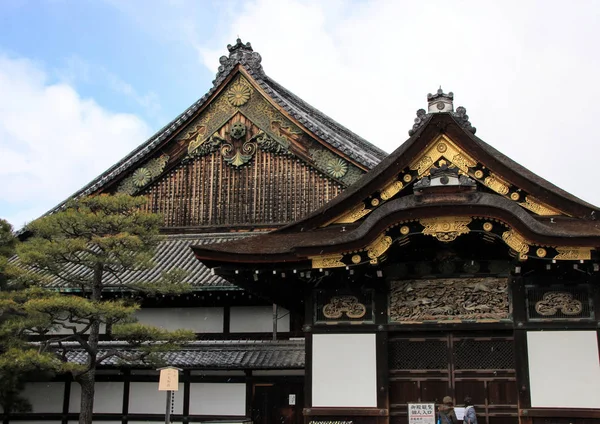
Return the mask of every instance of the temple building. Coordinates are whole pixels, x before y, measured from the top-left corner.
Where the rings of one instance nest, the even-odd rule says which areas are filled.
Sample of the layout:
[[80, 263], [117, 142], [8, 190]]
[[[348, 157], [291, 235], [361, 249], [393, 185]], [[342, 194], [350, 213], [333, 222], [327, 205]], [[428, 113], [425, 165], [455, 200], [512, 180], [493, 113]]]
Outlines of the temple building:
[[[460, 406], [466, 396], [472, 396], [480, 424], [600, 423], [599, 282], [600, 210], [542, 179], [479, 139], [464, 107], [454, 107], [454, 95], [440, 90], [427, 96], [428, 108], [419, 110], [406, 140], [389, 156], [294, 95], [264, 74], [259, 54], [239, 39], [220, 60], [218, 75], [208, 93], [150, 139], [75, 195], [123, 192], [147, 197], [147, 210], [164, 215], [164, 238], [156, 253], [157, 270], [149, 271], [144, 279], [157, 278], [160, 270], [186, 269], [195, 292], [174, 297], [145, 299], [138, 319], [170, 329], [189, 328], [198, 333], [198, 341], [166, 356], [170, 364], [183, 369], [172, 422], [205, 422], [304, 423], [409, 424], [409, 403], [437, 403], [448, 395]], [[164, 422], [164, 394], [157, 391], [158, 372], [138, 364], [123, 365], [116, 362], [103, 364], [96, 386], [95, 423]], [[4, 416], [4, 423], [67, 423], [77, 420], [79, 388], [64, 375], [51, 382], [28, 383], [26, 392], [34, 408], [31, 414]], [[115, 279], [114, 288], [107, 296], [128, 296]], [[85, 353], [73, 349], [72, 360], [85, 360]]]

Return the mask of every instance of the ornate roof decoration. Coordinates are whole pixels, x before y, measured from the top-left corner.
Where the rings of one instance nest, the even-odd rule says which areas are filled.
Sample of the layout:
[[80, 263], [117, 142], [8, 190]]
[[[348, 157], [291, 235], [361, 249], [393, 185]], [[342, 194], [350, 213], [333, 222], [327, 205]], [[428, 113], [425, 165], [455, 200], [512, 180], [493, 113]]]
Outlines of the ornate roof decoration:
[[238, 64], [244, 65], [249, 71], [253, 71], [260, 76], [264, 76], [264, 71], [261, 64], [262, 59], [259, 53], [253, 51], [250, 41], [244, 44], [239, 37], [234, 45], [228, 44], [229, 56], [221, 56], [219, 60], [220, 64], [216, 77], [212, 84], [217, 85], [221, 79], [225, 78], [234, 67]]
[[430, 93], [427, 95], [428, 105], [428, 112], [423, 109], [417, 110], [413, 126], [409, 131], [409, 137], [414, 134], [428, 121], [432, 114], [437, 113], [448, 113], [455, 118], [456, 122], [462, 127], [473, 134], [476, 134], [476, 128], [472, 126], [466, 113], [466, 108], [460, 106], [454, 111], [453, 103], [454, 95], [452, 92], [445, 94], [440, 86], [435, 95]]

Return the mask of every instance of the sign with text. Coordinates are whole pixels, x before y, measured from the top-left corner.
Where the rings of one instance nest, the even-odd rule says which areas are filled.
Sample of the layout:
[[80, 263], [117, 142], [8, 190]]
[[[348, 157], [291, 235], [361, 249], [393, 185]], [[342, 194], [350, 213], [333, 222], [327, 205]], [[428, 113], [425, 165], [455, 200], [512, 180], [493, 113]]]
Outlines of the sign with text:
[[408, 424], [436, 424], [435, 403], [408, 403]]
[[159, 386], [158, 391], [178, 391], [178, 384], [179, 370], [176, 368], [165, 368], [160, 370]]

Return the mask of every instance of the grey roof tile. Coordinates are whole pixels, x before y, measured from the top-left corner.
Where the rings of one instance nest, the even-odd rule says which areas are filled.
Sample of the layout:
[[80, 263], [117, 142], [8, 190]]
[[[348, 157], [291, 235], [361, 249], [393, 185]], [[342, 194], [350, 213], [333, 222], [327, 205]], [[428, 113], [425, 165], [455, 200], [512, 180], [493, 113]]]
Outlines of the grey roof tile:
[[[200, 341], [191, 343], [176, 351], [161, 353], [160, 355], [167, 365], [183, 368], [218, 369], [300, 369], [305, 367], [305, 347], [304, 340], [283, 341]], [[99, 364], [104, 367], [120, 366], [143, 367], [150, 366], [140, 361], [124, 362], [122, 358], [112, 357]], [[121, 352], [136, 352], [121, 342], [101, 342], [99, 357], [113, 349], [117, 349]], [[73, 349], [67, 353], [67, 357], [70, 362], [85, 364], [88, 354], [71, 343]]]

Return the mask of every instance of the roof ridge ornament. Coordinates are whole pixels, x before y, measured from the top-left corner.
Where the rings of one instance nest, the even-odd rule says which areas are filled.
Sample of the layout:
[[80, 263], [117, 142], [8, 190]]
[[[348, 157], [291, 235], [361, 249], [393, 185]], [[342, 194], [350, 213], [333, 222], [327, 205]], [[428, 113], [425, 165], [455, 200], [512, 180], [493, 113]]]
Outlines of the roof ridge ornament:
[[414, 135], [429, 119], [434, 113], [448, 113], [453, 116], [459, 125], [473, 134], [476, 132], [476, 128], [472, 126], [466, 113], [466, 108], [461, 106], [454, 111], [453, 101], [454, 95], [452, 92], [444, 93], [440, 85], [440, 87], [434, 95], [430, 93], [427, 95], [428, 105], [428, 112], [423, 109], [418, 109], [416, 113], [417, 116], [414, 120], [413, 126], [409, 131], [409, 136]]
[[216, 77], [213, 83], [215, 86], [219, 85], [236, 65], [239, 64], [243, 65], [248, 72], [253, 76], [262, 77], [265, 75], [261, 63], [262, 59], [259, 53], [254, 51], [250, 42], [243, 43], [240, 38], [237, 38], [235, 45], [228, 44], [227, 48], [229, 52], [229, 56], [221, 56], [219, 60], [220, 64]]

